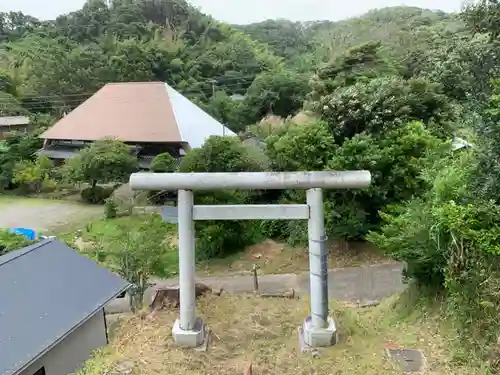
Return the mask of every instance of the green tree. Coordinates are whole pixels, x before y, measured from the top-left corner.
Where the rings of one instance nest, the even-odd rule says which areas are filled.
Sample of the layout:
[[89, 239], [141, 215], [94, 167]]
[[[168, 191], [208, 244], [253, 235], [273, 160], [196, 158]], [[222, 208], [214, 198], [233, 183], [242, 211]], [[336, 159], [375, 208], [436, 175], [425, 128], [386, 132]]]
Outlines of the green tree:
[[[267, 145], [266, 149], [273, 169], [290, 171], [299, 170], [369, 170], [373, 176], [370, 188], [341, 191], [331, 191], [326, 193], [325, 198], [327, 234], [332, 238], [361, 239], [369, 230], [378, 228], [380, 221], [379, 211], [390, 205], [396, 204], [423, 194], [428, 187], [427, 182], [420, 176], [423, 171], [446, 147], [444, 142], [431, 133], [421, 122], [409, 122], [387, 131], [380, 135], [362, 132], [345, 141], [340, 145], [336, 144], [327, 124], [321, 121], [304, 124], [290, 124], [275, 131], [266, 140]], [[278, 233], [282, 237], [303, 240], [306, 236], [306, 226], [288, 225], [284, 232]], [[296, 202], [305, 200], [304, 195], [293, 191], [286, 191], [279, 200]]]
[[49, 179], [49, 175], [53, 165], [51, 161], [46, 157], [42, 156], [35, 161], [23, 160], [16, 164], [13, 173], [13, 183], [18, 184], [37, 193], [41, 192], [42, 185], [45, 180]]
[[27, 115], [29, 112], [24, 108], [23, 108], [21, 103], [12, 95], [8, 93], [0, 91], [0, 116], [12, 116]]
[[67, 164], [67, 172], [77, 180], [74, 182], [85, 182], [94, 187], [99, 183], [103, 184], [113, 182], [126, 182], [131, 174], [136, 171], [138, 167], [137, 160], [131, 153], [130, 147], [120, 141], [112, 139], [104, 139], [93, 142], [91, 146], [84, 148], [78, 155], [73, 157]]
[[[250, 172], [263, 170], [258, 161], [253, 159], [252, 155], [239, 139], [231, 137], [219, 137], [213, 136], [208, 139], [202, 147], [189, 151], [180, 165], [180, 172]], [[206, 260], [212, 258], [223, 257], [242, 250], [247, 245], [255, 241], [257, 234], [257, 227], [254, 222], [242, 221], [205, 221], [196, 223], [197, 243], [197, 257], [201, 260]], [[255, 197], [255, 192], [225, 190], [219, 191], [196, 192], [195, 197], [195, 204], [240, 204], [251, 203]]]
[[318, 102], [313, 105], [323, 119], [328, 123], [338, 143], [364, 131], [370, 134], [380, 134], [403, 123], [414, 120], [423, 121], [432, 133], [444, 138], [449, 137], [453, 112], [447, 97], [440, 92], [438, 86], [424, 79], [413, 79], [408, 81], [395, 77], [390, 77], [370, 80], [367, 84], [359, 82], [351, 86], [336, 90], [331, 94], [324, 97]]
[[16, 163], [23, 161], [34, 161], [36, 157], [36, 152], [42, 147], [42, 143], [36, 134], [29, 135], [22, 133], [13, 133], [5, 140], [5, 150], [0, 152], [0, 190], [11, 187], [13, 187], [13, 176]]
[[395, 73], [389, 69], [389, 63], [380, 56], [381, 42], [367, 42], [349, 49], [332, 61], [320, 67], [311, 81], [311, 85], [313, 90], [311, 97], [316, 100], [323, 96], [331, 93], [336, 89], [340, 87], [350, 86], [358, 82], [364, 83], [371, 79], [381, 76], [388, 73]]
[[177, 163], [174, 157], [167, 153], [163, 153], [156, 156], [152, 161], [150, 167], [151, 171], [158, 173], [170, 173], [175, 171], [177, 167]]
[[465, 22], [468, 28], [474, 33], [482, 33], [489, 34], [491, 40], [497, 39], [500, 34], [500, 28], [498, 21], [500, 18], [500, 3], [496, 0], [480, 0], [480, 1], [472, 3], [465, 7], [464, 11], [462, 12], [461, 17]]
[[464, 151], [459, 155], [451, 155], [438, 161], [425, 171], [424, 175], [431, 187], [423, 196], [386, 210], [382, 214], [384, 225], [379, 233], [373, 232], [368, 237], [376, 246], [394, 258], [406, 262], [405, 275], [428, 289], [446, 293], [446, 312], [461, 332], [465, 331], [470, 341], [471, 347], [482, 348], [496, 342], [498, 329], [497, 311], [499, 307], [498, 294], [500, 265], [498, 261], [500, 230], [499, 214], [500, 206], [477, 192], [474, 187], [476, 176], [475, 155], [473, 151]]
[[307, 75], [284, 71], [280, 72], [272, 72], [260, 74], [248, 89], [246, 96], [242, 104], [242, 115], [245, 125], [251, 124], [260, 120], [268, 114], [272, 114], [283, 117], [292, 116], [302, 109], [303, 104], [309, 89]]
[[298, 124], [291, 123], [287, 126], [279, 129], [266, 138], [266, 152], [271, 162], [271, 169], [278, 171], [307, 171], [324, 170], [335, 152], [336, 146], [327, 124], [320, 122], [309, 122], [311, 123]]
[[312, 49], [312, 44], [308, 34], [308, 29], [306, 25], [302, 23], [285, 20], [267, 20], [262, 22], [241, 26], [239, 28], [256, 40], [269, 45], [277, 55], [288, 59], [292, 59], [298, 55], [306, 52]]
[[176, 258], [177, 252], [165, 245], [164, 241], [168, 230], [167, 225], [159, 215], [153, 215], [149, 218], [144, 220], [133, 230], [125, 226], [119, 226], [112, 237], [104, 244], [105, 250], [113, 269], [121, 276], [133, 285], [129, 290], [130, 300], [130, 305], [133, 312], [139, 311], [143, 306], [143, 301], [144, 293], [149, 286], [151, 276], [171, 276], [165, 273], [166, 268], [171, 266], [170, 262]]
[[369, 230], [378, 228], [380, 221], [379, 211], [390, 205], [397, 204], [422, 195], [428, 188], [427, 181], [420, 176], [433, 160], [446, 150], [446, 144], [434, 135], [421, 122], [409, 122], [396, 129], [386, 132], [380, 138], [364, 133], [359, 134], [346, 141], [336, 151], [329, 163], [328, 170], [369, 170], [372, 175], [372, 182], [370, 188], [366, 189], [343, 191], [333, 191], [328, 193], [328, 205], [332, 213], [327, 220], [327, 226], [332, 236], [347, 238], [362, 238]]
[[179, 172], [250, 172], [261, 171], [262, 169], [257, 160], [253, 159], [247, 149], [239, 139], [234, 137], [227, 137], [211, 136], [206, 141], [202, 147], [191, 150], [183, 159], [179, 168]]
[[215, 94], [206, 104], [200, 101], [197, 104], [201, 107], [208, 113], [235, 132], [243, 130], [246, 121], [240, 113], [242, 107], [241, 103], [235, 100], [222, 91], [217, 91]]

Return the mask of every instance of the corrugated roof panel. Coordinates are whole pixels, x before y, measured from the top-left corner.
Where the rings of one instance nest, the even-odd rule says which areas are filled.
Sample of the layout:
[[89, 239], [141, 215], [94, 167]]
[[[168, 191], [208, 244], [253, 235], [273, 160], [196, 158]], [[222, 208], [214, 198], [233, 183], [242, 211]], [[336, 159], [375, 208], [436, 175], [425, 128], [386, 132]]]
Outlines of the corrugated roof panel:
[[23, 249], [8, 253], [0, 258], [0, 374], [5, 375], [16, 374], [51, 347], [129, 286], [119, 277], [53, 238]]
[[176, 121], [178, 125], [182, 140], [188, 143], [193, 148], [201, 147], [207, 138], [213, 135], [217, 135], [236, 136], [236, 134], [212, 117], [181, 94], [167, 84], [165, 84], [166, 89], [171, 103]]

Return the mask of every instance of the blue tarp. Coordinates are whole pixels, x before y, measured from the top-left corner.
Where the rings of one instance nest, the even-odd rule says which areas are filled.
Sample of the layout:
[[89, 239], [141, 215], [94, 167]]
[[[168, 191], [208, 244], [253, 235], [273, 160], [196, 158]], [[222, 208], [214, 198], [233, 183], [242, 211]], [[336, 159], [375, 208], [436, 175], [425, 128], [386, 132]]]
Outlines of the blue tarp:
[[41, 237], [40, 233], [39, 233], [32, 229], [24, 228], [11, 228], [9, 232], [24, 236], [25, 237], [29, 240], [33, 241]]

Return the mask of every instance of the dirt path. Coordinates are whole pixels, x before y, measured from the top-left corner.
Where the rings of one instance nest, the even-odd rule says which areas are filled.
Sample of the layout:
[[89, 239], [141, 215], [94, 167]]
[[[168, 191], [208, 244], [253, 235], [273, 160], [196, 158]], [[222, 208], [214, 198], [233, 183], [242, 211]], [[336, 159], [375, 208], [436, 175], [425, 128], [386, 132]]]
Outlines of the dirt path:
[[102, 214], [103, 210], [102, 206], [94, 206], [62, 201], [30, 198], [6, 197], [0, 197], [0, 228], [22, 227], [36, 229], [34, 230], [45, 232], [76, 223], [87, 221]]

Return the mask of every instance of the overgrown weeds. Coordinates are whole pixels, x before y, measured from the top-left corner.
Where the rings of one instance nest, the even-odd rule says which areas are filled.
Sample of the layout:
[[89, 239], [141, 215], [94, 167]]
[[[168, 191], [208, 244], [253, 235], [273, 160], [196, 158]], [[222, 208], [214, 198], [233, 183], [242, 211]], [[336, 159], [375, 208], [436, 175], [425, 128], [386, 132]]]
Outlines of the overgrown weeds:
[[150, 318], [142, 319], [138, 315], [122, 321], [111, 340], [111, 344], [89, 361], [79, 375], [115, 374], [120, 367], [128, 366], [135, 375], [166, 374], [217, 374], [224, 375], [242, 374], [247, 363], [252, 362], [255, 374], [281, 375], [286, 374], [310, 374], [389, 375], [402, 373], [385, 356], [384, 347], [391, 345], [421, 349], [427, 358], [428, 374], [452, 375], [488, 375], [486, 364], [479, 362], [458, 363], [454, 361], [455, 351], [439, 313], [439, 304], [414, 304], [414, 297], [406, 295], [402, 297], [394, 297], [373, 308], [367, 309], [353, 309], [338, 303], [332, 304], [331, 309], [339, 329], [340, 343], [333, 347], [320, 350], [320, 358], [313, 359], [310, 354], [303, 354], [298, 349], [297, 329], [308, 312], [308, 300], [268, 300], [250, 296], [224, 295], [220, 297], [210, 296], [198, 301], [198, 313], [212, 330], [212, 341], [208, 352], [202, 353], [177, 347], [171, 337], [171, 326], [179, 312], [175, 311], [159, 312]]
[[478, 197], [471, 188], [474, 177], [474, 152], [466, 152], [461, 155], [453, 155], [443, 160], [437, 161], [434, 167], [426, 171], [425, 176], [432, 188], [421, 198], [416, 199], [382, 214], [385, 223], [380, 233], [371, 233], [369, 237], [374, 244], [395, 259], [407, 262], [406, 275], [414, 280], [420, 285], [439, 292], [446, 297], [444, 313], [453, 323], [457, 340], [466, 351], [468, 357], [472, 351], [478, 356], [486, 356], [492, 345], [496, 344], [500, 326], [497, 316], [500, 305], [500, 269], [498, 240], [500, 236], [500, 206], [493, 201]]

